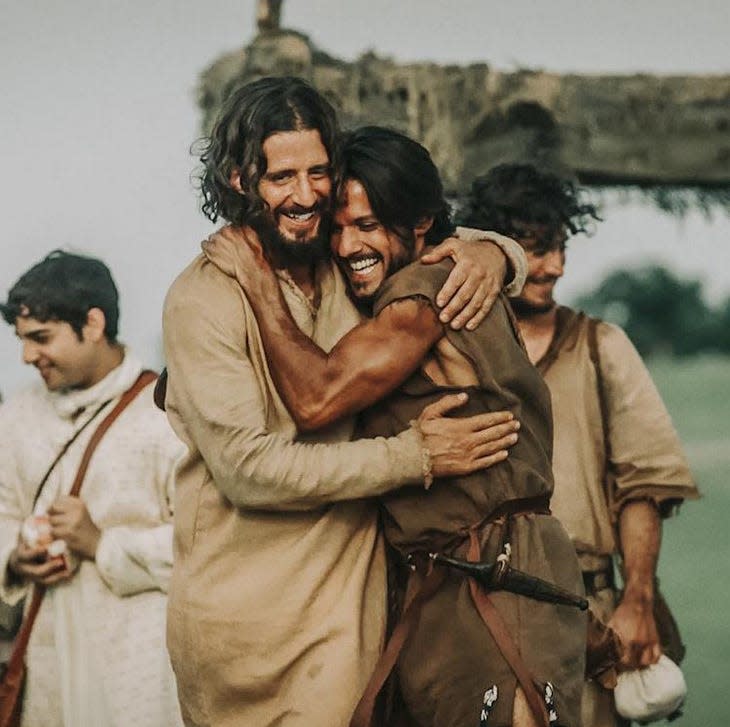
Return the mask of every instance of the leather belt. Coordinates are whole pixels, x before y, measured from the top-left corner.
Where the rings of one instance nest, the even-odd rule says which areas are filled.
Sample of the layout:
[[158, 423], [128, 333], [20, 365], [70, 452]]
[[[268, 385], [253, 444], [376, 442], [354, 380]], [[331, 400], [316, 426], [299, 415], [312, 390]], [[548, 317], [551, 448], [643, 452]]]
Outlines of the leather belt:
[[600, 571], [583, 571], [582, 576], [585, 589], [587, 594], [594, 594], [601, 590], [610, 588], [614, 589], [614, 583], [613, 568]]

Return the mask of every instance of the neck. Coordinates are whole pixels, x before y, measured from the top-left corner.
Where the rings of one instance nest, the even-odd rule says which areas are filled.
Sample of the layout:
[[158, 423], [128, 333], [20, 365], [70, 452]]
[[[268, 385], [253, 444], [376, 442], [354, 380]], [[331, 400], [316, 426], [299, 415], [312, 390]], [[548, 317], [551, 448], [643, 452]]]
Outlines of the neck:
[[124, 356], [124, 349], [120, 344], [114, 343], [105, 343], [100, 353], [99, 357], [92, 370], [86, 388], [93, 386], [106, 377], [110, 372], [116, 368], [122, 363]]
[[291, 265], [286, 268], [293, 280], [307, 298], [313, 301], [316, 297], [317, 287], [316, 283], [315, 268], [315, 264], [307, 264], [305, 265]]
[[516, 312], [517, 322], [531, 362], [535, 364], [545, 355], [555, 335], [557, 314], [557, 305], [554, 305], [550, 310], [532, 314], [528, 314]]

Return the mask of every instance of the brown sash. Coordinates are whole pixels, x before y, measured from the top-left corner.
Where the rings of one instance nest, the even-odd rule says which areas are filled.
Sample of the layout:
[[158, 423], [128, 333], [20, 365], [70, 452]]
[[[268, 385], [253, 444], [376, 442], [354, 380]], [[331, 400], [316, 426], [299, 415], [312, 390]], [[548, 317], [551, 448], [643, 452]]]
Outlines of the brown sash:
[[[20, 724], [22, 705], [21, 697], [25, 678], [25, 657], [31, 632], [46, 590], [44, 586], [34, 585], [33, 596], [24, 621], [16, 638], [13, 650], [0, 686], [0, 727], [15, 727]], [[144, 388], [156, 378], [156, 373], [145, 369], [130, 388], [124, 392], [116, 405], [100, 424], [91, 437], [85, 450], [69, 494], [73, 496], [78, 496], [92, 455], [103, 436], [116, 419], [138, 394]]]
[[401, 651], [408, 637], [418, 622], [423, 605], [433, 596], [445, 579], [447, 573], [443, 570], [435, 570], [430, 563], [429, 569], [422, 581], [407, 597], [402, 614], [392, 633], [384, 651], [378, 661], [371, 677], [350, 721], [350, 727], [371, 727], [377, 697], [396, 664]]
[[[522, 689], [529, 706], [538, 724], [546, 727], [550, 727], [549, 719], [545, 704], [536, 687], [534, 680], [501, 616], [486, 592], [476, 582], [473, 578], [469, 578], [470, 592], [476, 608], [498, 647], [503, 657], [514, 673]], [[479, 562], [481, 555], [476, 529], [472, 528], [470, 532], [470, 544], [467, 559], [472, 562]]]

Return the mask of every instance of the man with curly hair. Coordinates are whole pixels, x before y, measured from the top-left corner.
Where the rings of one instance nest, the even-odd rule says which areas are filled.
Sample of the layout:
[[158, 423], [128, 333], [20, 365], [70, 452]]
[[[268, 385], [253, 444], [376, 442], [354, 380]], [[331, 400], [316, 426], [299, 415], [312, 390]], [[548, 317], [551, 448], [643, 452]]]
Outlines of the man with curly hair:
[[[524, 164], [505, 164], [474, 180], [462, 222], [510, 235], [524, 246], [528, 261], [528, 278], [520, 296], [511, 301], [530, 358], [543, 375], [552, 395], [555, 438], [553, 456], [555, 490], [550, 507], [565, 525], [577, 549], [591, 608], [614, 628], [624, 643], [623, 667], [631, 670], [657, 662], [661, 652], [654, 611], [656, 593], [655, 575], [661, 539], [661, 521], [685, 499], [698, 496], [669, 415], [638, 353], [620, 328], [556, 303], [553, 290], [564, 271], [568, 236], [587, 231], [590, 221], [600, 219], [594, 206], [582, 199], [581, 192], [572, 182]], [[589, 681], [584, 692], [583, 723], [587, 727], [601, 727], [618, 724], [611, 692]], [[624, 588], [620, 593], [613, 579], [614, 560], [620, 557]]]

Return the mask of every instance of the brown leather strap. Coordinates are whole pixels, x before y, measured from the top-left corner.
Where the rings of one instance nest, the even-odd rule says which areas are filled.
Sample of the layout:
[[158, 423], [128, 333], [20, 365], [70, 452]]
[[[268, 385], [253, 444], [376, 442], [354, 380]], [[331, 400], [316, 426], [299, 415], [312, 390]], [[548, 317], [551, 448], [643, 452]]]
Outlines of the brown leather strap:
[[[505, 660], [514, 673], [522, 689], [529, 706], [538, 723], [544, 727], [550, 727], [549, 719], [545, 704], [536, 687], [535, 682], [500, 614], [485, 591], [478, 585], [474, 579], [469, 578], [470, 592], [476, 608], [483, 620]], [[478, 562], [480, 558], [480, 547], [476, 532], [473, 528], [470, 532], [470, 544], [467, 559], [472, 562]]]
[[429, 600], [442, 584], [446, 576], [444, 571], [436, 570], [431, 566], [422, 582], [408, 594], [402, 615], [394, 628], [390, 638], [374, 669], [373, 673], [351, 718], [350, 727], [371, 727], [377, 697], [396, 664], [401, 651], [408, 637], [418, 622], [423, 605]]
[[79, 492], [91, 458], [98, 444], [106, 432], [122, 412], [140, 392], [144, 388], [158, 377], [151, 370], [143, 370], [130, 388], [124, 392], [115, 406], [96, 429], [88, 443], [69, 494], [76, 497]]
[[470, 530], [480, 528], [487, 524], [503, 518], [513, 518], [521, 515], [534, 514], [541, 514], [550, 515], [550, 494], [542, 494], [537, 496], [522, 498], [518, 498], [506, 501], [494, 509], [484, 520], [470, 528]]
[[[144, 387], [156, 378], [156, 374], [148, 370], [143, 370], [131, 388], [124, 392], [115, 406], [100, 424], [91, 437], [87, 445], [70, 491], [70, 495], [77, 496], [81, 488], [92, 454], [105, 433], [122, 412]], [[6, 688], [17, 687], [18, 693], [22, 685], [24, 657], [26, 652], [32, 628], [40, 608], [46, 589], [43, 585], [35, 585], [30, 606], [16, 638], [13, 650], [2, 682]]]

